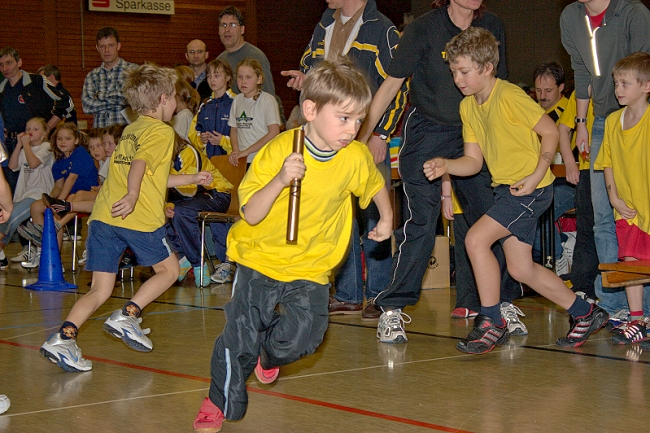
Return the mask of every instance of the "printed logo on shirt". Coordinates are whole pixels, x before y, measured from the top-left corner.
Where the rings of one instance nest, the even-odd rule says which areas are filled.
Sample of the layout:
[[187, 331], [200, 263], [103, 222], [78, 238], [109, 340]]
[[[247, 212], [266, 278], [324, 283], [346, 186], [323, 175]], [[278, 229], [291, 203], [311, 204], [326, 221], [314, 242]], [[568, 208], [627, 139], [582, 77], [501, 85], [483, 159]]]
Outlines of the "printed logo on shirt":
[[25, 102], [21, 93], [18, 98], [18, 102], [21, 104], [25, 104]]
[[245, 110], [241, 115], [236, 118], [237, 126], [238, 129], [250, 129], [252, 128], [252, 124], [253, 118], [246, 115]]

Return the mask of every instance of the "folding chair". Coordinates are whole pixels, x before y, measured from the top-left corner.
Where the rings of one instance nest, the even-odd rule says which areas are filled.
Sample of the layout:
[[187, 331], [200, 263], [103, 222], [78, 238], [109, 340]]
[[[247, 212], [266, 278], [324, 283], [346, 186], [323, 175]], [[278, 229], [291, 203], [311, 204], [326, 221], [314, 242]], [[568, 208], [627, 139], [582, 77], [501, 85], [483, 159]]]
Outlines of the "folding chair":
[[[209, 160], [219, 171], [234, 187], [231, 193], [231, 200], [229, 208], [226, 213], [214, 212], [198, 212], [197, 219], [201, 225], [201, 263], [203, 264], [206, 257], [207, 257], [212, 272], [214, 272], [215, 267], [209, 254], [206, 254], [205, 237], [205, 227], [206, 223], [233, 223], [239, 219], [239, 203], [237, 191], [246, 171], [246, 163], [242, 161], [237, 166], [233, 166], [229, 161], [227, 155], [222, 155], [218, 156], [214, 156]], [[203, 287], [203, 272], [201, 272], [200, 281], [201, 287]]]

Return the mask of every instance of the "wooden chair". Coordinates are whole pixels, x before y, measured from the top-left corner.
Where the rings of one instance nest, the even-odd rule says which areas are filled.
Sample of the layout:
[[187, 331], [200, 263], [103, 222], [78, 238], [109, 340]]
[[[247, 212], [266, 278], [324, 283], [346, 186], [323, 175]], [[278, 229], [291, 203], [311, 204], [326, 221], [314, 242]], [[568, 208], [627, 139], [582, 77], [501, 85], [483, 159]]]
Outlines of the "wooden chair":
[[[201, 226], [201, 263], [204, 263], [206, 256], [210, 265], [211, 272], [214, 272], [215, 268], [208, 252], [206, 255], [205, 236], [205, 227], [206, 223], [233, 223], [240, 218], [239, 213], [239, 201], [237, 191], [246, 171], [246, 165], [245, 161], [241, 161], [237, 166], [233, 166], [229, 161], [227, 155], [221, 155], [219, 156], [213, 156], [210, 161], [219, 171], [234, 187], [231, 193], [231, 200], [229, 208], [226, 213], [214, 212], [198, 212], [197, 219]], [[200, 280], [201, 287], [203, 287], [203, 273], [201, 273]]]

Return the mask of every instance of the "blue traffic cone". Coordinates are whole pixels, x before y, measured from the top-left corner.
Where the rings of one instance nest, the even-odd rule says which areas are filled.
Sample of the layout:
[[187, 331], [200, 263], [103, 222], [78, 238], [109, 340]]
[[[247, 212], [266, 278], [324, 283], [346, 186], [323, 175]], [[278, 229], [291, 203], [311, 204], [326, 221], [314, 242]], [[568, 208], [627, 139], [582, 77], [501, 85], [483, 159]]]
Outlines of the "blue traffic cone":
[[78, 289], [76, 285], [66, 282], [63, 277], [63, 271], [53, 218], [51, 209], [47, 208], [44, 214], [43, 236], [38, 278], [37, 282], [26, 287], [27, 289], [41, 291], [65, 291], [73, 289]]

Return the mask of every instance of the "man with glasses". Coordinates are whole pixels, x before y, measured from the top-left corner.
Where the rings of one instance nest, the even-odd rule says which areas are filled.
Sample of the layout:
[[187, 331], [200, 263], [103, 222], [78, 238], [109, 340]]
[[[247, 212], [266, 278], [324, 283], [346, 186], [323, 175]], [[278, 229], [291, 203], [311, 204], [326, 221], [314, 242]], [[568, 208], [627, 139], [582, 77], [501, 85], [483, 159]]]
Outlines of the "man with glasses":
[[211, 97], [211, 90], [205, 78], [206, 78], [207, 60], [209, 56], [206, 45], [203, 41], [196, 39], [188, 43], [185, 56], [189, 63], [190, 68], [194, 71], [194, 87], [203, 99]]
[[[217, 58], [228, 62], [235, 74], [237, 65], [245, 58], [253, 58], [259, 61], [262, 66], [264, 77], [264, 81], [262, 85], [262, 90], [275, 96], [275, 89], [269, 61], [265, 55], [260, 49], [244, 40], [245, 27], [244, 22], [244, 18], [240, 11], [235, 7], [231, 6], [223, 10], [219, 16], [219, 35], [225, 49]], [[236, 80], [237, 79], [233, 79], [232, 89], [236, 94], [240, 93]]]

